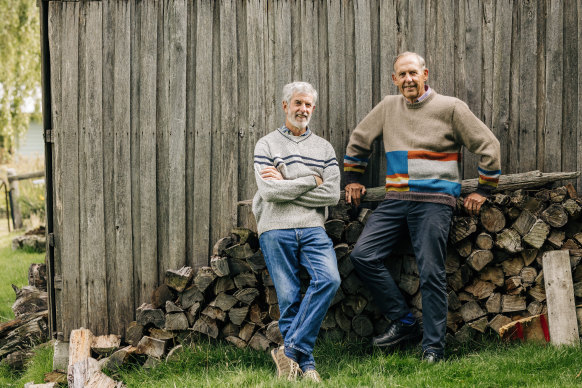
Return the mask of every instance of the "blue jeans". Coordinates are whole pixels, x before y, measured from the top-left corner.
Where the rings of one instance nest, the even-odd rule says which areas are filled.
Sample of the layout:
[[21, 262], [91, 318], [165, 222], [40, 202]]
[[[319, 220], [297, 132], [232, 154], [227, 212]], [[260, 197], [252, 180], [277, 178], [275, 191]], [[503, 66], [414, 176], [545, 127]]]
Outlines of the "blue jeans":
[[[279, 328], [284, 339], [285, 354], [297, 361], [303, 371], [315, 368], [315, 362], [312, 354], [315, 342], [322, 322], [340, 284], [340, 278], [337, 267], [337, 261], [331, 240], [321, 226], [310, 228], [288, 229], [273, 230], [262, 233], [259, 240], [268, 270], [275, 286], [280, 310]], [[301, 300], [299, 269], [304, 266], [311, 278], [309, 287]]]
[[380, 311], [391, 320], [402, 318], [410, 311], [398, 287], [384, 264], [384, 259], [388, 256], [399, 241], [400, 233], [408, 228], [420, 275], [420, 288], [422, 296], [422, 310], [424, 331], [422, 345], [424, 351], [430, 350], [442, 356], [444, 352], [447, 310], [446, 275], [445, 269], [446, 247], [453, 207], [442, 204], [401, 200], [385, 200], [371, 215], [351, 254], [351, 258], [355, 268], [362, 281], [367, 285]]

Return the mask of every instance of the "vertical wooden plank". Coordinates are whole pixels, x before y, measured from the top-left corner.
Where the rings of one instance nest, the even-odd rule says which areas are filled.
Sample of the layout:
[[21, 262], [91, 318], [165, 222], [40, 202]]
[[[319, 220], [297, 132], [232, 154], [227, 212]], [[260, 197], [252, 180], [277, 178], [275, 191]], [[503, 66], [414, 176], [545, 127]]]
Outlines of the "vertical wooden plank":
[[508, 138], [509, 124], [509, 98], [510, 70], [511, 46], [511, 26], [512, 2], [507, 0], [497, 0], [495, 8], [495, 23], [493, 57], [493, 87], [492, 110], [492, 122], [491, 129], [500, 142], [501, 152], [501, 167], [502, 173], [508, 172], [509, 156], [509, 142]]
[[168, 39], [169, 76], [168, 89], [169, 112], [168, 165], [169, 171], [167, 172], [169, 180], [168, 191], [168, 237], [169, 249], [167, 262], [163, 262], [164, 274], [166, 269], [180, 269], [185, 263], [185, 252], [186, 244], [185, 237], [186, 223], [185, 216], [186, 212], [185, 183], [185, 172], [186, 162], [185, 158], [186, 114], [186, 53], [187, 13], [186, 0], [172, 0], [168, 5], [169, 34]]
[[[576, 135], [577, 139], [576, 144], [582, 144], [582, 67], [582, 0], [578, 0], [577, 3], [577, 54], [577, 69], [578, 78], [577, 82], [578, 90], [577, 107], [578, 111], [577, 116], [577, 131]], [[576, 152], [577, 156], [577, 171], [582, 171], [582, 152], [578, 148]], [[582, 191], [582, 176], [577, 179], [577, 188], [578, 192]]]
[[222, 204], [220, 180], [222, 172], [221, 167], [222, 156], [221, 155], [222, 105], [222, 88], [220, 87], [222, 78], [221, 57], [222, 53], [221, 44], [221, 19], [223, 14], [220, 1], [214, 1], [213, 13], [212, 36], [213, 36], [212, 53], [212, 106], [211, 144], [211, 151], [209, 155], [210, 165], [210, 192], [209, 201], [210, 205], [209, 236], [208, 240], [211, 247], [216, 237], [221, 236], [221, 231], [218, 229], [220, 225], [222, 215], [220, 211]]
[[220, 209], [218, 213], [214, 213], [218, 209], [215, 205], [213, 209], [213, 219], [215, 219], [214, 214], [220, 214], [216, 227], [212, 227], [212, 245], [220, 238], [226, 235], [237, 222], [238, 175], [237, 166], [238, 159], [237, 96], [237, 45], [236, 24], [232, 22], [236, 19], [236, 4], [226, 0], [220, 0], [220, 37], [221, 79], [220, 86], [221, 100], [220, 143], [219, 141], [220, 151], [212, 153], [214, 158], [220, 161], [217, 197], [220, 202], [216, 204]]
[[105, 249], [104, 200], [103, 181], [104, 177], [103, 164], [104, 154], [103, 150], [102, 71], [102, 3], [98, 2], [82, 3], [82, 10], [83, 30], [80, 35], [81, 39], [85, 39], [83, 57], [84, 55], [84, 94], [80, 94], [80, 103], [84, 105], [84, 121], [81, 126], [84, 130], [81, 159], [81, 166], [85, 175], [85, 182], [80, 188], [81, 207], [84, 208], [81, 231], [87, 234], [79, 236], [82, 247], [80, 258], [81, 262], [81, 280], [86, 290], [86, 296], [82, 295], [82, 300], [86, 299], [88, 326], [95, 334], [108, 334], [107, 303], [107, 291]]
[[409, 2], [408, 13], [408, 30], [407, 47], [400, 48], [400, 50], [405, 50], [415, 52], [424, 57], [427, 58], [426, 35], [426, 30], [425, 25], [427, 22], [426, 16], [427, 12], [426, 8], [428, 3], [424, 1], [412, 0]]
[[[365, 117], [373, 107], [372, 102], [372, 67], [371, 34], [370, 11], [369, 2], [362, 0], [356, 0], [354, 3], [355, 19], [355, 55], [356, 59], [355, 64], [355, 121], [348, 124], [348, 130], [343, 144], [347, 144], [349, 137], [349, 129], [355, 127], [355, 125]], [[388, 71], [389, 68], [384, 71]]]
[[[329, 116], [332, 106], [329, 102], [330, 95], [328, 74], [330, 70], [329, 63], [328, 36], [328, 17], [327, 0], [314, 0], [318, 10], [317, 18], [318, 30], [318, 70], [320, 83], [318, 91], [319, 97], [318, 119], [318, 135], [328, 139], [329, 127]], [[343, 156], [344, 149], [341, 155]]]
[[519, 102], [519, 81], [520, 63], [519, 59], [520, 23], [520, 10], [519, 1], [514, 1], [512, 9], [512, 25], [510, 61], [511, 66], [510, 79], [510, 120], [508, 140], [508, 149], [510, 152], [508, 155], [509, 160], [508, 169], [504, 174], [515, 173], [518, 171], [517, 165], [519, 160], [517, 155], [519, 119], [519, 110], [520, 106]]
[[[477, 1], [471, 0], [465, 0], [466, 51], [465, 58], [466, 86], [467, 98], [465, 101], [474, 114], [482, 120], [482, 102], [483, 68], [482, 46], [483, 42], [482, 29], [482, 15], [483, 5], [482, 0]], [[473, 178], [477, 177], [477, 169], [478, 157], [463, 148], [463, 179]]]
[[519, 143], [517, 166], [518, 172], [530, 171], [536, 169], [537, 135], [537, 126], [536, 115], [537, 103], [533, 96], [537, 96], [537, 81], [534, 75], [537, 64], [537, 6], [535, 1], [531, 0], [525, 0], [520, 3], [520, 32], [519, 59], [520, 63], [519, 78], [519, 89], [520, 103], [518, 137], [518, 145]]
[[[247, 108], [247, 120], [244, 124], [245, 136], [240, 140], [239, 159], [240, 171], [239, 178], [241, 189], [239, 193], [239, 198], [253, 198], [256, 191], [256, 183], [254, 177], [253, 159], [255, 142], [269, 130], [265, 126], [264, 108], [265, 104], [264, 87], [265, 58], [264, 51], [264, 19], [266, 11], [266, 3], [261, 0], [252, 0], [247, 2], [244, 22], [246, 26], [245, 30], [246, 34], [245, 39], [247, 45], [245, 71], [247, 84], [244, 96], [239, 95], [239, 101], [245, 103]], [[256, 230], [255, 220], [250, 207], [239, 208], [239, 224], [246, 227]]]
[[131, 171], [126, 167], [131, 165], [131, 128], [130, 124], [131, 100], [131, 60], [130, 1], [118, 1], [113, 3], [114, 39], [113, 84], [113, 134], [114, 198], [109, 204], [114, 210], [114, 218], [107, 228], [113, 229], [115, 234], [115, 251], [108, 253], [108, 263], [113, 261], [113, 266], [108, 266], [108, 289], [109, 325], [111, 333], [125, 334], [125, 328], [133, 319], [134, 294], [133, 289], [134, 281], [133, 277], [132, 202]]
[[455, 76], [454, 95], [463, 101], [467, 102], [467, 77], [465, 61], [466, 63], [466, 29], [465, 0], [456, 0], [455, 9], [455, 49], [454, 70]]
[[[304, 81], [302, 78], [302, 46], [303, 42], [301, 36], [300, 30], [307, 27], [301, 17], [301, 0], [296, 0], [294, 1], [289, 1], [289, 8], [291, 32], [290, 34], [291, 44], [291, 80], [296, 81]], [[247, 2], [243, 0], [243, 4]], [[243, 30], [239, 27], [239, 31]]]
[[133, 272], [133, 310], [134, 312], [145, 299], [141, 294], [141, 247], [142, 243], [141, 222], [140, 178], [141, 173], [140, 166], [140, 135], [141, 131], [140, 120], [140, 106], [141, 66], [140, 49], [142, 3], [130, 1], [131, 39], [131, 68], [130, 75], [131, 81], [131, 122], [131, 167], [131, 205], [132, 227], [132, 250]]
[[[300, 48], [301, 66], [301, 73], [300, 77], [303, 81], [311, 83], [318, 92], [319, 96], [314, 113], [310, 122], [310, 127], [316, 134], [321, 134], [322, 130], [322, 117], [325, 113], [326, 108], [322, 107], [321, 89], [325, 81], [319, 78], [318, 50], [319, 46], [318, 37], [319, 33], [318, 14], [320, 10], [316, 1], [310, 0], [300, 0], [300, 14], [299, 18], [301, 21], [300, 36], [299, 38], [301, 42]], [[249, 41], [252, 39], [249, 33]]]
[[537, 89], [536, 96], [536, 143], [537, 147], [536, 152], [536, 167], [543, 170], [545, 149], [544, 144], [544, 127], [546, 123], [546, 101], [547, 97], [546, 84], [546, 29], [547, 7], [549, 6], [546, 1], [538, 2], [536, 22], [537, 38], [536, 76], [536, 85]]
[[[236, 162], [238, 173], [238, 180], [237, 197], [242, 199], [253, 198], [249, 194], [249, 187], [255, 187], [254, 170], [252, 166], [254, 147], [254, 139], [249, 126], [250, 119], [249, 116], [250, 105], [249, 94], [249, 56], [248, 58], [249, 47], [247, 27], [247, 10], [251, 4], [245, 0], [236, 0], [236, 33], [238, 42], [237, 59], [237, 98], [238, 104], [237, 121], [238, 143], [239, 147]], [[237, 220], [235, 226], [239, 225], [247, 227], [254, 225], [254, 219], [251, 209], [247, 206], [243, 207], [237, 207]], [[297, 36], [293, 42], [294, 48], [297, 43]], [[294, 69], [296, 65], [296, 61], [294, 57]], [[300, 5], [296, 4], [295, 9]]]
[[494, 27], [495, 7], [494, 0], [483, 0], [482, 31], [482, 59], [483, 73], [482, 71], [483, 82], [481, 99], [482, 113], [482, 120], [490, 129], [492, 124], [492, 99], [493, 71], [493, 61]]
[[567, 250], [562, 250], [558, 251], [551, 251], [544, 253], [542, 260], [544, 276], [544, 284], [546, 292], [548, 313], [548, 318], [550, 337], [551, 343], [555, 345], [580, 345], [576, 312], [574, 292], [570, 262], [570, 258]]
[[60, 279], [62, 281], [53, 283], [55, 297], [54, 301], [56, 320], [56, 326], [52, 331], [63, 332], [63, 317], [62, 309], [63, 299], [62, 268], [63, 246], [64, 239], [63, 234], [63, 182], [62, 178], [64, 169], [63, 160], [63, 108], [62, 77], [63, 65], [62, 52], [64, 40], [63, 36], [64, 24], [63, 18], [62, 3], [58, 2], [49, 2], [48, 7], [48, 32], [50, 60], [50, 76], [52, 117], [54, 140], [52, 166], [53, 164], [53, 200], [54, 234], [55, 238], [53, 275], [55, 280]]
[[84, 147], [85, 149], [85, 143], [87, 120], [86, 105], [85, 101], [86, 97], [86, 32], [87, 8], [84, 4], [80, 4], [79, 9], [78, 61], [79, 71], [78, 75], [79, 79], [78, 84], [78, 152], [79, 184], [77, 191], [79, 202], [79, 258], [80, 294], [79, 298], [80, 308], [80, 316], [82, 327], [88, 327], [88, 318], [87, 314], [88, 304], [88, 295], [86, 279], [86, 266], [84, 258], [88, 247], [86, 236], [87, 236], [86, 194], [87, 176]]
[[580, 100], [576, 101], [579, 86], [578, 82], [582, 74], [578, 71], [579, 67], [578, 56], [581, 48], [578, 39], [578, 8], [575, 1], [565, 1], [563, 4], [563, 24], [564, 28], [563, 37], [563, 84], [568, 90], [563, 97], [562, 132], [561, 157], [561, 171], [576, 171], [577, 163], [577, 153], [580, 153], [581, 143], [577, 143], [577, 120]]
[[[339, 144], [337, 145], [336, 154], [343, 156], [350, 134], [350, 129], [355, 127], [357, 123], [356, 119], [357, 81], [357, 61], [366, 59], [359, 55], [358, 48], [356, 48], [356, 30], [366, 27], [358, 26], [355, 17], [359, 9], [363, 15], [365, 12], [357, 2], [359, 0], [348, 0], [342, 2], [342, 8], [341, 10], [342, 20], [338, 21], [343, 27], [343, 32], [345, 37], [343, 51], [344, 52], [343, 61], [345, 78], [343, 82], [343, 91], [345, 98], [345, 106], [343, 114], [343, 122], [341, 127], [333, 127], [332, 131], [340, 130], [342, 136], [338, 138]], [[366, 88], [366, 85], [360, 85], [361, 89]], [[369, 10], [367, 16], [369, 19]], [[342, 186], [344, 182], [341, 182]]]
[[[381, 6], [383, 2], [376, 0], [370, 0], [370, 43], [372, 60], [371, 65], [372, 69], [371, 73], [372, 81], [372, 86], [371, 90], [372, 94], [372, 104], [375, 105], [383, 98], [381, 79], [386, 77], [386, 72], [390, 73], [390, 68], [382, 68], [381, 61], [380, 28]], [[343, 155], [340, 155], [340, 163]], [[353, 128], [347, 128], [351, 131]]]
[[275, 5], [271, 2], [266, 2], [265, 8], [264, 27], [264, 42], [265, 84], [265, 106], [266, 132], [269, 132], [282, 125], [279, 118], [281, 106], [281, 90], [277, 90], [276, 85], [276, 80], [275, 75], [279, 69], [277, 69], [275, 59], [275, 43], [276, 39], [275, 32]]
[[351, 37], [346, 37], [343, 22], [345, 16], [340, 2], [329, 0], [327, 1], [328, 19], [328, 26], [327, 35], [328, 41], [329, 71], [328, 75], [330, 104], [329, 107], [329, 132], [325, 136], [330, 142], [334, 148], [336, 155], [343, 155], [345, 151], [344, 136], [345, 122], [346, 100], [344, 84], [346, 79], [344, 60], [346, 56], [344, 42]]
[[437, 22], [437, 13], [438, 1], [434, 0], [426, 0], [425, 15], [425, 50], [426, 48], [425, 55], [426, 65], [429, 70], [429, 83], [437, 92], [441, 93], [443, 92], [437, 89], [440, 84], [439, 78], [440, 74], [436, 74], [437, 64], [441, 54], [437, 52], [437, 41], [438, 37]]
[[102, 1], [102, 54], [103, 60], [102, 69], [102, 136], [103, 158], [103, 184], [104, 206], [104, 233], [105, 241], [104, 248], [107, 253], [106, 272], [108, 320], [109, 324], [113, 321], [108, 318], [114, 318], [115, 306], [108, 303], [118, 298], [114, 277], [110, 275], [115, 273], [116, 250], [115, 231], [115, 209], [114, 202], [115, 198], [114, 175], [114, 107], [115, 100], [114, 89], [114, 73], [115, 27], [114, 4], [110, 1]]
[[140, 162], [139, 166], [140, 174], [139, 190], [140, 206], [139, 212], [140, 216], [141, 245], [140, 250], [141, 255], [139, 272], [140, 280], [140, 295], [143, 302], [149, 302], [152, 290], [156, 287], [158, 282], [157, 249], [157, 217], [156, 194], [156, 131], [157, 97], [156, 93], [157, 85], [157, 15], [158, 1], [141, 2], [139, 9], [140, 13], [140, 45], [139, 50], [141, 82], [139, 89], [139, 109], [140, 137], [139, 146]]
[[436, 18], [437, 38], [435, 44], [436, 51], [433, 56], [433, 62], [430, 66], [434, 69], [432, 74], [436, 76], [433, 82], [438, 93], [446, 95], [453, 95], [454, 91], [454, 73], [450, 70], [454, 68], [454, 23], [455, 25], [454, 15], [453, 0], [442, 0], [437, 3], [436, 13]]
[[193, 194], [194, 202], [193, 227], [193, 255], [188, 264], [195, 268], [208, 264], [210, 229], [210, 197], [212, 164], [211, 163], [211, 149], [213, 129], [213, 120], [212, 116], [213, 108], [213, 58], [214, 34], [208, 37], [208, 31], [213, 31], [213, 4], [204, 0], [199, 0], [195, 3], [197, 8], [196, 19], [196, 69], [195, 90], [191, 90], [190, 93], [196, 93], [195, 100], [194, 131], [193, 178], [194, 190]]
[[[398, 46], [398, 37], [399, 25], [397, 21], [401, 19], [406, 19], [410, 20], [410, 11], [405, 7], [399, 7], [391, 1], [379, 1], [379, 8], [379, 76], [380, 92], [377, 100], [373, 101], [373, 106], [381, 101], [384, 96], [388, 95], [399, 94], [398, 90], [394, 85], [392, 80], [393, 64], [395, 58], [399, 52], [409, 50], [409, 45], [412, 39], [410, 31], [408, 29], [408, 35], [402, 37], [402, 47]], [[368, 184], [372, 186], [381, 186], [385, 184], [386, 168], [386, 160], [383, 140], [379, 139], [374, 143], [373, 150], [367, 170], [369, 177]]]
[[196, 97], [196, 73], [197, 59], [196, 55], [197, 39], [197, 4], [194, 0], [187, 3], [187, 32], [186, 65], [186, 120], [185, 157], [186, 169], [185, 167], [186, 217], [185, 221], [186, 247], [186, 264], [191, 267], [194, 260], [195, 241], [194, 226], [196, 217], [194, 211], [194, 202], [195, 204], [194, 192], [196, 184], [194, 180], [195, 154], [195, 141]]
[[157, 73], [156, 140], [156, 174], [155, 187], [157, 194], [156, 204], [157, 208], [157, 248], [158, 284], [162, 283], [166, 267], [170, 261], [170, 241], [169, 234], [170, 224], [169, 220], [170, 196], [170, 163], [169, 158], [170, 126], [171, 116], [169, 84], [170, 80], [170, 30], [171, 26], [170, 17], [171, 0], [162, 0], [158, 3], [157, 46]]
[[281, 94], [283, 86], [293, 81], [292, 66], [292, 42], [291, 37], [292, 33], [291, 16], [291, 9], [289, 1], [277, 1], [273, 3], [274, 11], [274, 37], [275, 41], [274, 48], [274, 86], [275, 104], [274, 109], [276, 120], [274, 129], [283, 125], [285, 119], [283, 111], [281, 107]]
[[552, 0], [547, 3], [546, 18], [545, 45], [546, 49], [545, 82], [545, 122], [543, 128], [543, 138], [538, 151], [542, 153], [543, 159], [543, 163], [542, 167], [543, 171], [552, 172], [561, 170], [561, 159], [555, 156], [562, 147], [562, 113], [563, 79], [563, 59], [562, 55], [563, 51], [563, 14], [562, 1], [556, 1]]

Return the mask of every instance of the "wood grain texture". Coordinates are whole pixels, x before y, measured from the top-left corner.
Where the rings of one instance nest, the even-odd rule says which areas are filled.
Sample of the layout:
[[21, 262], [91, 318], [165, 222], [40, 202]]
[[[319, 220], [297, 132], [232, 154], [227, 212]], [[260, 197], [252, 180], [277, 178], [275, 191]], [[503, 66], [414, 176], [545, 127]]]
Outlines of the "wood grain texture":
[[106, 231], [110, 229], [114, 231], [115, 247], [114, 255], [109, 255], [107, 270], [109, 328], [112, 333], [124, 333], [127, 325], [133, 320], [134, 296], [132, 221], [132, 187], [131, 170], [126, 168], [131, 162], [132, 149], [131, 144], [131, 54], [130, 50], [131, 44], [130, 3], [127, 1], [111, 2], [114, 30], [114, 41], [113, 82], [112, 86], [114, 103], [113, 112], [113, 189], [113, 218], [106, 223]]
[[[207, 265], [211, 246], [238, 224], [255, 228], [250, 208], [236, 209], [236, 200], [251, 198], [256, 190], [252, 162], [255, 141], [285, 122], [281, 107], [281, 88], [293, 79], [311, 82], [320, 94], [311, 124], [316, 134], [330, 140], [340, 162], [351, 131], [383, 96], [398, 93], [391, 80], [393, 58], [401, 51], [416, 51], [427, 59], [430, 85], [439, 93], [459, 97], [489, 126], [501, 142], [503, 173], [542, 169], [546, 172], [582, 170], [582, 59], [579, 48], [582, 40], [582, 2], [491, 0], [404, 1], [258, 0], [216, 1], [125, 0], [96, 2], [49, 2], [49, 34], [54, 144], [55, 284], [63, 283], [55, 293], [60, 328], [63, 333], [97, 318], [99, 326], [116, 330], [124, 324], [122, 314], [146, 302], [167, 268], [186, 264], [196, 267]], [[365, 182], [371, 187], [383, 184], [386, 164], [382, 141], [375, 141]], [[477, 157], [466, 153], [463, 163], [463, 179], [475, 177]]]
[[579, 345], [580, 343], [578, 332], [572, 275], [570, 264], [570, 258], [567, 250], [549, 251], [544, 254], [542, 259], [544, 276], [544, 283], [547, 300], [548, 315], [550, 338], [552, 344], [559, 345]]

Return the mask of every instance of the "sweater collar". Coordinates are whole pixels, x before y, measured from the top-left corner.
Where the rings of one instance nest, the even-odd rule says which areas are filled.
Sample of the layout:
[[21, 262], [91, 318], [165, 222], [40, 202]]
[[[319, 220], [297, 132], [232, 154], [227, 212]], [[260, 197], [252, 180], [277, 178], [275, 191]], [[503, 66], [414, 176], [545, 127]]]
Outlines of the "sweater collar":
[[425, 93], [420, 97], [413, 103], [411, 103], [402, 96], [406, 103], [406, 107], [410, 109], [417, 109], [423, 106], [429, 102], [436, 94], [436, 92], [431, 88], [427, 85], [425, 85]]
[[309, 138], [312, 133], [310, 129], [309, 130], [309, 126], [304, 133], [299, 136], [295, 136], [285, 125], [279, 128], [278, 129], [278, 130], [282, 135], [291, 140], [298, 143], [299, 142]]

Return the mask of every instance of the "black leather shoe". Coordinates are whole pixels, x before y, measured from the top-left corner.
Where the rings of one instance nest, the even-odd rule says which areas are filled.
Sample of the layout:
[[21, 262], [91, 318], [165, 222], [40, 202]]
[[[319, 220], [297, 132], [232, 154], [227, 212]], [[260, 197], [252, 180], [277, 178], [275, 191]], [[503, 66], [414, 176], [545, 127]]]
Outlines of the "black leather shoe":
[[372, 341], [372, 345], [376, 347], [391, 347], [406, 341], [411, 341], [417, 339], [421, 336], [420, 328], [418, 321], [411, 325], [407, 325], [399, 321], [394, 321], [383, 334], [373, 337]]
[[422, 356], [422, 361], [424, 361], [431, 364], [437, 363], [443, 360], [443, 356], [440, 356], [433, 352], [429, 351], [425, 352], [424, 352]]

